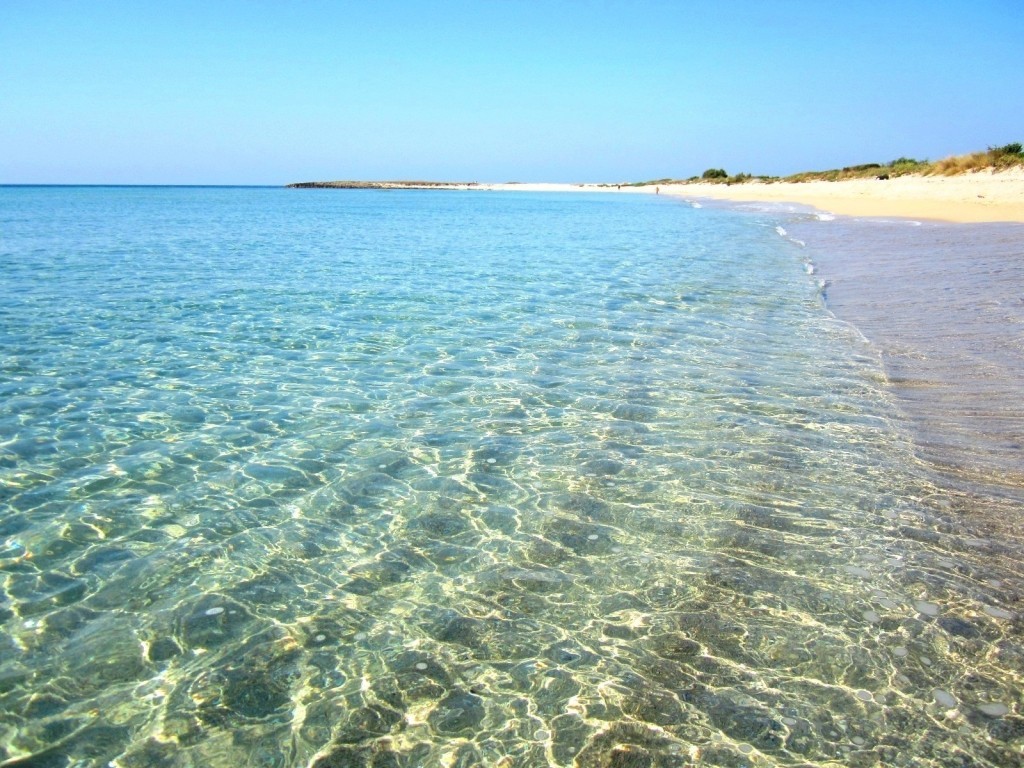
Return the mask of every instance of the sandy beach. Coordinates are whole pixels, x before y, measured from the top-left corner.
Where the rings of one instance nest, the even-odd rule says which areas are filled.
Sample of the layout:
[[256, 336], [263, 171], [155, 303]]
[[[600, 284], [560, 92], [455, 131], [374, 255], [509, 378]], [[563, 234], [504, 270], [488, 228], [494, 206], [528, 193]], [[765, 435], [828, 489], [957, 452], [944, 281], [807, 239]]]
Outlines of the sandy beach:
[[[997, 172], [984, 171], [954, 176], [904, 176], [887, 180], [870, 179], [833, 182], [817, 181], [798, 183], [781, 182], [767, 183], [756, 181], [732, 185], [720, 183], [661, 184], [658, 192], [696, 200], [704, 198], [738, 201], [786, 202], [807, 205], [823, 211], [840, 215], [941, 220], [955, 222], [1024, 222], [1024, 167]], [[475, 187], [484, 189], [530, 191], [590, 191], [655, 194], [655, 186], [614, 186], [591, 184], [524, 184], [482, 184]]]

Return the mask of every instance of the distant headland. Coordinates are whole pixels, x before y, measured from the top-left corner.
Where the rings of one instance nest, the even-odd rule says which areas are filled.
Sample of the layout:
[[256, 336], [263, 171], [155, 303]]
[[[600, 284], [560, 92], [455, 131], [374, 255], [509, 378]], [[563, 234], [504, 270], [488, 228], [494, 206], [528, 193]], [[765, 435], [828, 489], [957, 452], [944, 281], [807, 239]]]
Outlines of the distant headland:
[[478, 186], [477, 182], [444, 182], [422, 181], [312, 181], [286, 184], [286, 188], [317, 189], [451, 189], [465, 189]]

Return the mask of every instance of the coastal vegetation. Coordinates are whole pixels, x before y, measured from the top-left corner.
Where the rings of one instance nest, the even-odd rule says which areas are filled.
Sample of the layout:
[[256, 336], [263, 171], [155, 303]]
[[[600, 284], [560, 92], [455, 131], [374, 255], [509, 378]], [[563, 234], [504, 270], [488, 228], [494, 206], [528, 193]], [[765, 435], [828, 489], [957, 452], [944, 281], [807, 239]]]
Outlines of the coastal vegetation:
[[990, 147], [985, 151], [943, 159], [934, 164], [934, 172], [946, 175], [950, 175], [989, 168], [1000, 170], [1006, 168], [1024, 165], [1024, 148], [1020, 142], [1016, 142], [998, 147]]
[[[795, 183], [810, 181], [837, 181], [872, 178], [886, 180], [908, 175], [942, 175], [949, 176], [983, 170], [999, 171], [1016, 167], [1024, 167], [1024, 146], [1020, 141], [999, 146], [990, 146], [986, 150], [932, 161], [903, 156], [886, 163], [872, 162], [819, 171], [806, 171], [784, 176], [755, 175], [744, 172], [730, 174], [723, 168], [708, 168], [700, 175], [682, 179], [668, 177], [644, 181], [596, 185], [602, 187], [639, 187], [694, 183], [707, 183], [731, 185], [755, 181], [766, 183], [782, 182]], [[449, 182], [397, 180], [393, 181], [312, 181], [287, 184], [291, 188], [381, 189], [463, 189], [481, 186], [476, 182]]]
[[[934, 162], [902, 156], [887, 163], [866, 163], [828, 170], [801, 172], [782, 177], [776, 176], [756, 176], [746, 173], [730, 175], [723, 169], [709, 168], [700, 177], [694, 176], [674, 183], [721, 183], [729, 185], [750, 181], [798, 183], [808, 181], [837, 181], [868, 178], [889, 179], [907, 175], [953, 175], [989, 169], [998, 171], [1014, 167], [1024, 167], [1024, 147], [1019, 141], [1001, 146], [991, 146], [986, 150], [942, 159]], [[658, 183], [665, 184], [670, 181], [663, 179], [656, 182], [642, 182], [646, 184]]]

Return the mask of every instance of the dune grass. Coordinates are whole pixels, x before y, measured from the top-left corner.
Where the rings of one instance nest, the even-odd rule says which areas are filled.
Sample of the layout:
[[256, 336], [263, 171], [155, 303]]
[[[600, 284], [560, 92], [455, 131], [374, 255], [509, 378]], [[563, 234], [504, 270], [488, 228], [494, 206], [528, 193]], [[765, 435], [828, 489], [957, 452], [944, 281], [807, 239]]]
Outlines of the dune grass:
[[[837, 181], [868, 178], [889, 179], [907, 175], [954, 175], [989, 169], [997, 171], [1015, 167], [1024, 167], [1024, 148], [1020, 142], [996, 147], [990, 147], [986, 150], [947, 158], [934, 162], [906, 157], [900, 157], [888, 163], [868, 163], [830, 170], [802, 172], [783, 177], [771, 176], [756, 176], [746, 173], [730, 175], [721, 169], [708, 169], [702, 177], [694, 176], [684, 180], [677, 180], [672, 183], [717, 183], [729, 185], [755, 180], [770, 183], [774, 182]], [[637, 186], [656, 183], [667, 184], [669, 180], [663, 179], [656, 182], [639, 182]]]
[[1024, 166], [1024, 148], [1020, 142], [997, 147], [991, 147], [985, 151], [946, 158], [937, 162], [932, 165], [931, 173], [945, 175], [952, 175], [986, 169], [1002, 170], [1013, 167]]

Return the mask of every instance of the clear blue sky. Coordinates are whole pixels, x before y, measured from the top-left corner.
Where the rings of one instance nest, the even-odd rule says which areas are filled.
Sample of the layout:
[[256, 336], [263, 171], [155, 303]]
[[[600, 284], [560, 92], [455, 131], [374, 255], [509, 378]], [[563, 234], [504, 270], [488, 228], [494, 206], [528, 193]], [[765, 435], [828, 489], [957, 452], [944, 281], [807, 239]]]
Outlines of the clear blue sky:
[[365, 0], [360, 2], [183, 0], [117, 2], [34, 0], [0, 0], [0, 183], [283, 183], [296, 180], [409, 178], [491, 181], [611, 181], [690, 176], [713, 166], [736, 172], [779, 174], [910, 156], [932, 159], [1024, 139], [1024, 0], [505, 0]]

